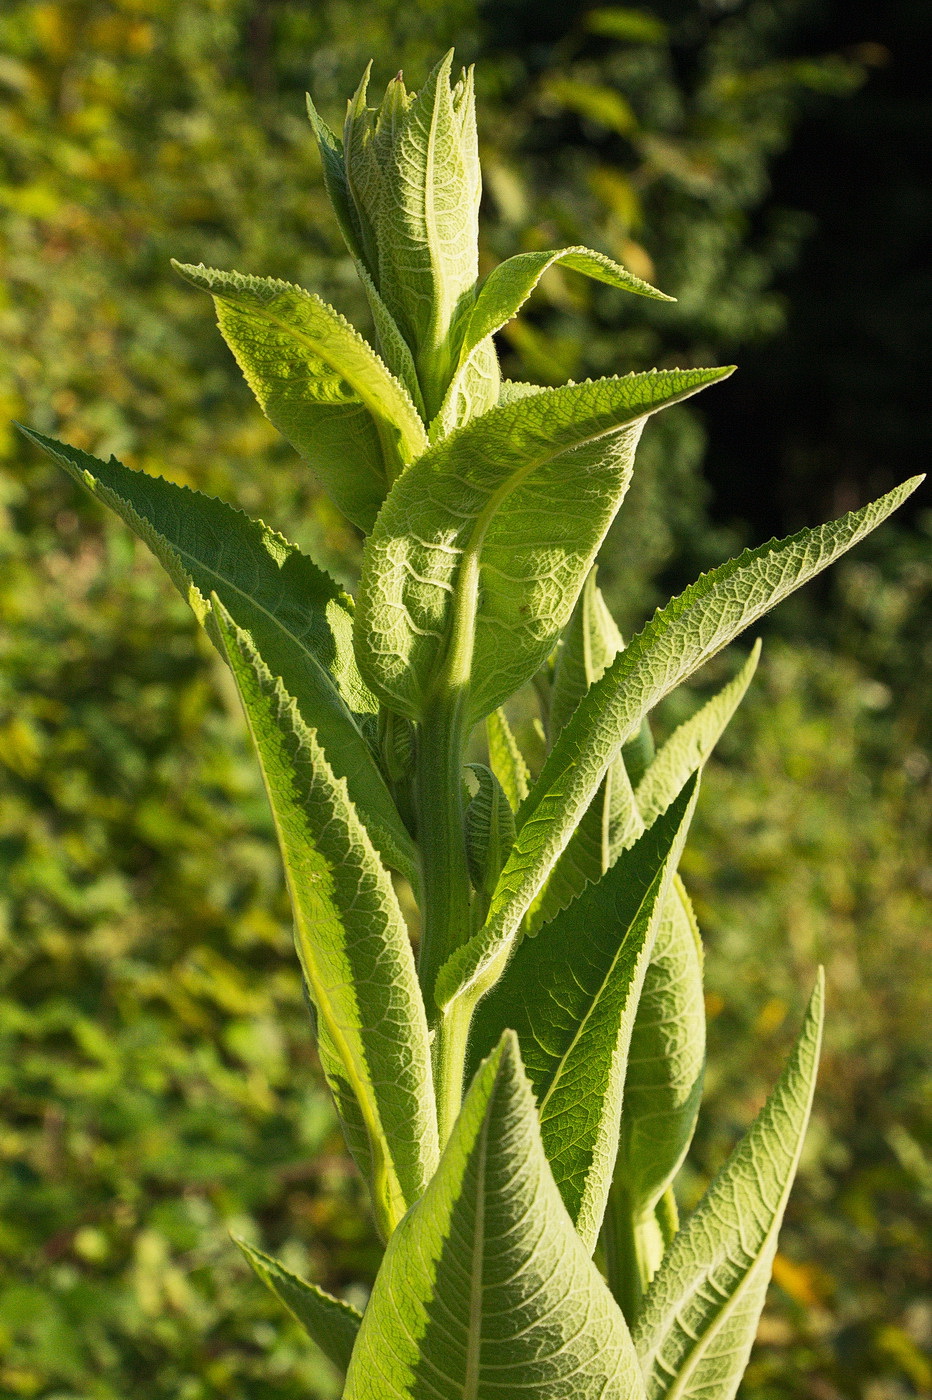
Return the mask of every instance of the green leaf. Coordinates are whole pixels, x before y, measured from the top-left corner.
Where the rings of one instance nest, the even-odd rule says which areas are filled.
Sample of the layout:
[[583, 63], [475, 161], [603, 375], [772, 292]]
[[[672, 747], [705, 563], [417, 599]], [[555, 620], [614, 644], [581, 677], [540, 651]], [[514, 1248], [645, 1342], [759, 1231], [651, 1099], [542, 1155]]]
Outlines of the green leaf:
[[801, 1151], [814, 1090], [822, 1028], [824, 990], [821, 972], [800, 1037], [774, 1093], [694, 1212], [674, 1238], [649, 1289], [634, 1334], [650, 1400], [731, 1400], [737, 1390], [755, 1335], [768, 1284], [780, 1226]]
[[492, 771], [481, 763], [468, 764], [478, 783], [478, 788], [468, 805], [465, 815], [465, 834], [470, 875], [477, 890], [490, 897], [509, 852], [515, 833], [513, 812], [503, 789]]
[[478, 274], [478, 211], [481, 187], [471, 70], [451, 86], [452, 50], [438, 63], [419, 92], [408, 94], [400, 75], [389, 84], [379, 110], [366, 105], [368, 72], [350, 104], [344, 132], [343, 151], [347, 186], [357, 214], [364, 257], [376, 289], [412, 351], [428, 416], [433, 417], [442, 402], [453, 366], [450, 362], [450, 335], [463, 298], [470, 293]]
[[530, 777], [527, 765], [514, 737], [504, 710], [498, 709], [491, 712], [486, 718], [486, 732], [490, 766], [508, 798], [513, 811], [517, 810], [528, 794]]
[[343, 1400], [507, 1400], [573, 1400], [594, 1395], [603, 1400], [643, 1400], [643, 1387], [624, 1320], [571, 1224], [543, 1153], [532, 1092], [522, 1069], [516, 1039], [508, 1033], [476, 1074], [438, 1169], [423, 1198], [406, 1217], [390, 1241], [364, 1317], [348, 1375]]
[[543, 1145], [568, 1212], [588, 1250], [594, 1249], [603, 1217], [618, 1146], [627, 1055], [641, 989], [667, 893], [681, 853], [695, 805], [699, 779], [694, 779], [650, 831], [645, 833], [596, 884], [589, 885], [571, 905], [520, 945], [507, 971], [477, 1011], [473, 1034], [474, 1058], [483, 1055], [508, 1026], [516, 1031], [538, 1107]]
[[571, 717], [583, 696], [623, 648], [623, 639], [596, 583], [597, 570], [593, 568], [587, 576], [572, 616], [561, 641], [557, 654], [549, 713], [549, 728], [551, 739], [556, 737]]
[[336, 779], [315, 736], [245, 630], [237, 627], [218, 601], [214, 602], [218, 628], [241, 698], [259, 758], [277, 829], [295, 916], [296, 943], [322, 1037], [326, 1035], [362, 1117], [368, 1138], [373, 1202], [386, 1237], [410, 1205], [422, 1194], [436, 1163], [438, 1153], [427, 1024], [407, 930], [391, 882], [349, 800], [345, 783]]
[[482, 719], [539, 669], [568, 620], [585, 577], [630, 480], [634, 449], [646, 416], [727, 375], [728, 369], [655, 372], [552, 389], [493, 409], [425, 452], [394, 485], [365, 548], [357, 618], [357, 654], [363, 672], [386, 706], [420, 720], [438, 689], [470, 690], [468, 720]]
[[519, 925], [595, 794], [607, 767], [624, 743], [638, 730], [645, 714], [671, 690], [771, 608], [871, 532], [914, 491], [922, 479], [917, 476], [871, 504], [834, 522], [753, 549], [703, 576], [657, 614], [590, 689], [560, 735], [520, 814], [516, 843], [502, 873], [486, 927], [452, 955], [439, 974], [436, 995], [438, 1006], [445, 1008], [457, 995], [477, 999], [500, 976]]
[[383, 859], [418, 885], [418, 855], [351, 712], [374, 712], [379, 706], [359, 676], [352, 647], [353, 600], [300, 550], [272, 530], [221, 501], [126, 467], [113, 458], [107, 463], [23, 427], [22, 431], [93, 495], [116, 512], [156, 555], [199, 619], [216, 638], [208, 600], [215, 591], [237, 624], [251, 631], [270, 667], [297, 701], [304, 722], [312, 727], [337, 777], [346, 779], [353, 803]]
[[235, 1236], [234, 1241], [256, 1274], [300, 1324], [338, 1370], [346, 1373], [363, 1314], [349, 1304], [338, 1299], [287, 1269], [276, 1259], [256, 1249], [245, 1241]]
[[705, 1021], [702, 947], [688, 895], [678, 875], [667, 894], [638, 1008], [629, 1053], [620, 1148], [616, 1171], [634, 1217], [648, 1216], [677, 1174], [693, 1136], [700, 1103], [705, 1055]]
[[762, 646], [758, 640], [738, 674], [688, 720], [678, 727], [657, 754], [638, 785], [635, 795], [644, 823], [649, 826], [667, 806], [691, 773], [703, 766], [745, 694], [756, 670]]
[[424, 426], [407, 391], [363, 337], [340, 314], [314, 294], [286, 282], [179, 264], [172, 264], [185, 279], [213, 296], [221, 330], [265, 414], [312, 467], [337, 506], [362, 530], [369, 530], [393, 479], [428, 446]]
[[[463, 404], [463, 386], [487, 353], [491, 337], [516, 315], [548, 269], [559, 263], [600, 282], [645, 296], [666, 301], [673, 300], [605, 255], [583, 247], [574, 246], [558, 250], [530, 252], [513, 256], [495, 267], [483, 282], [461, 334], [455, 371], [437, 420], [445, 432], [462, 424], [472, 415]], [[496, 401], [493, 395], [477, 409], [482, 412]]]

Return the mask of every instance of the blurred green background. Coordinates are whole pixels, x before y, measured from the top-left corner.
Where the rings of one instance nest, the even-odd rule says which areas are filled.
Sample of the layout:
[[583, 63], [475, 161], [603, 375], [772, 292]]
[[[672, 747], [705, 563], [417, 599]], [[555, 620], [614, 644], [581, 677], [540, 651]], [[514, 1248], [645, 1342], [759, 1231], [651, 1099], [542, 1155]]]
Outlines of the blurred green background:
[[[742, 545], [849, 508], [924, 465], [932, 429], [922, 357], [932, 331], [932, 271], [917, 258], [932, 229], [930, 7], [922, 0], [655, 0], [636, 9], [541, 0], [7, 0], [0, 13], [0, 870], [0, 1395], [58, 1400], [324, 1400], [336, 1393], [331, 1372], [240, 1263], [226, 1232], [241, 1231], [337, 1292], [365, 1288], [377, 1262], [358, 1180], [346, 1161], [311, 1049], [270, 820], [233, 697], [210, 647], [148, 554], [5, 428], [10, 418], [234, 501], [285, 530], [351, 583], [360, 545], [256, 409], [214, 327], [209, 304], [171, 276], [169, 256], [300, 281], [362, 319], [362, 302], [325, 201], [302, 93], [334, 120], [370, 56], [381, 84], [401, 66], [414, 86], [446, 46], [479, 65], [486, 263], [528, 248], [588, 242], [680, 297], [670, 309], [554, 272], [500, 342], [508, 373], [544, 383], [647, 366], [738, 360], [743, 370], [692, 409], [673, 409], [651, 426], [600, 576], [627, 630], [672, 590]], [[932, 524], [927, 497], [767, 622], [760, 675], [710, 768], [684, 867], [707, 939], [711, 1055], [705, 1110], [681, 1188], [688, 1208], [756, 1110], [777, 1073], [819, 960], [829, 968], [830, 1032], [813, 1127], [744, 1394], [769, 1400], [891, 1400], [932, 1394], [929, 1230], [932, 1223], [928, 957]], [[659, 716], [669, 728], [736, 664], [726, 655]]]

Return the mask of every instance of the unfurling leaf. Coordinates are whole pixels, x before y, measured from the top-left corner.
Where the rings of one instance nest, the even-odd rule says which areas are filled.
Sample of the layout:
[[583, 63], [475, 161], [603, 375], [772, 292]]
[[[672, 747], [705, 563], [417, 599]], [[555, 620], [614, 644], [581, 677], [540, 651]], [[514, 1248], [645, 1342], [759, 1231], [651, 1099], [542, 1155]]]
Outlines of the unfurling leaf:
[[591, 1395], [604, 1400], [643, 1400], [643, 1386], [624, 1320], [572, 1225], [555, 1184], [542, 1147], [533, 1098], [513, 1035], [507, 1034], [476, 1074], [433, 1181], [392, 1237], [367, 1306], [347, 1378], [344, 1400], [535, 1400], [574, 1400]]
[[451, 956], [439, 975], [435, 1000], [443, 1008], [459, 995], [477, 1000], [503, 971], [517, 928], [596, 792], [607, 767], [622, 746], [639, 728], [646, 713], [677, 685], [757, 619], [871, 532], [916, 489], [922, 478], [913, 478], [873, 503], [838, 520], [750, 550], [705, 575], [657, 613], [587, 693], [559, 737], [521, 812], [515, 845], [503, 871], [486, 926]]
[[387, 706], [415, 720], [422, 719], [439, 687], [468, 690], [468, 721], [482, 719], [536, 672], [557, 641], [630, 479], [635, 445], [647, 416], [727, 375], [728, 369], [654, 372], [548, 390], [491, 410], [427, 451], [395, 483], [366, 546], [357, 613], [357, 656], [364, 675]]
[[769, 1279], [781, 1221], [800, 1156], [814, 1090], [822, 1028], [824, 992], [821, 973], [798, 1041], [784, 1073], [755, 1123], [709, 1188], [698, 1207], [673, 1240], [648, 1291], [634, 1334], [650, 1400], [733, 1400], [753, 1342]]
[[245, 1241], [234, 1236], [234, 1241], [256, 1274], [303, 1327], [335, 1367], [345, 1373], [348, 1368], [353, 1348], [362, 1318], [358, 1310], [290, 1271], [276, 1259], [256, 1249]]
[[642, 986], [666, 898], [694, 810], [698, 781], [694, 779], [648, 833], [621, 855], [611, 869], [533, 937], [524, 939], [502, 979], [479, 1007], [473, 1029], [473, 1058], [483, 1055], [507, 1026], [516, 1031], [537, 1102], [544, 1148], [571, 1219], [590, 1252], [595, 1246], [612, 1178], [619, 1137], [628, 1050]]
[[340, 314], [314, 294], [286, 282], [173, 263], [179, 274], [214, 297], [219, 326], [257, 399], [270, 421], [309, 463], [326, 491], [347, 517], [364, 530], [369, 530], [393, 480], [427, 445], [426, 431], [407, 391], [361, 335]]
[[512, 845], [515, 831], [513, 812], [502, 786], [489, 768], [477, 763], [468, 765], [479, 785], [467, 808], [465, 816], [465, 832], [470, 873], [477, 891], [490, 897]]
[[382, 859], [418, 884], [418, 856], [352, 712], [373, 713], [379, 705], [358, 674], [352, 644], [353, 601], [333, 580], [284, 537], [219, 500], [126, 467], [113, 458], [105, 462], [25, 428], [23, 432], [99, 500], [116, 512], [156, 555], [203, 625], [216, 637], [209, 600], [214, 591], [237, 624], [250, 631], [270, 667], [296, 701], [304, 722], [312, 728], [336, 776], [346, 779], [350, 797]]
[[530, 777], [526, 762], [518, 746], [504, 711], [499, 708], [488, 715], [486, 721], [486, 731], [490, 766], [503, 789], [514, 812], [529, 793]]
[[345, 784], [335, 778], [314, 735], [280, 681], [271, 674], [253, 640], [215, 600], [217, 626], [240, 693], [259, 759], [278, 832], [295, 919], [297, 948], [325, 1050], [321, 1060], [332, 1079], [335, 1064], [361, 1116], [368, 1140], [369, 1183], [379, 1224], [387, 1237], [410, 1205], [421, 1195], [436, 1163], [438, 1147], [426, 1018], [405, 923], [389, 878], [349, 800]]

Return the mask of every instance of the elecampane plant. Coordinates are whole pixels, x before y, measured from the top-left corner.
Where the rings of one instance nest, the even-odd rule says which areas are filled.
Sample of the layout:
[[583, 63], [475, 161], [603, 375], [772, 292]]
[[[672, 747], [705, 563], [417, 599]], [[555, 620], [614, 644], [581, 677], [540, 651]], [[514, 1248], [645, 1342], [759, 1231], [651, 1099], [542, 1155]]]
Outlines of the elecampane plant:
[[[372, 309], [372, 343], [314, 293], [281, 281], [183, 265], [177, 271], [214, 298], [220, 328], [264, 411], [367, 540], [356, 599], [281, 535], [215, 499], [29, 433], [90, 492], [116, 511], [158, 556], [231, 667], [264, 776], [294, 909], [296, 943], [323, 1068], [386, 1250], [364, 1315], [244, 1243], [250, 1263], [346, 1377], [346, 1400], [648, 1400], [731, 1400], [750, 1351], [811, 1106], [823, 1019], [820, 977], [789, 1063], [763, 1110], [688, 1220], [679, 1222], [673, 1186], [694, 1131], [705, 1061], [701, 938], [678, 868], [705, 761], [753, 678], [758, 645], [733, 680], [655, 752], [649, 714], [662, 699], [754, 621], [876, 527], [919, 484], [915, 480], [840, 520], [752, 550], [701, 577], [625, 645], [596, 585], [595, 560], [632, 477], [637, 443], [648, 417], [729, 375], [729, 368], [654, 371], [550, 388], [501, 380], [494, 340], [554, 262], [639, 297], [664, 295], [603, 254], [581, 247], [519, 254], [478, 278], [479, 163], [471, 72], [452, 82], [449, 54], [415, 94], [397, 77], [376, 109], [367, 104], [367, 75], [350, 101], [341, 140], [308, 104], [332, 204]], [[549, 753], [534, 781], [502, 705], [532, 681]], [[419, 913], [413, 935], [398, 895], [406, 881]], [[486, 762], [467, 761], [479, 732]]]

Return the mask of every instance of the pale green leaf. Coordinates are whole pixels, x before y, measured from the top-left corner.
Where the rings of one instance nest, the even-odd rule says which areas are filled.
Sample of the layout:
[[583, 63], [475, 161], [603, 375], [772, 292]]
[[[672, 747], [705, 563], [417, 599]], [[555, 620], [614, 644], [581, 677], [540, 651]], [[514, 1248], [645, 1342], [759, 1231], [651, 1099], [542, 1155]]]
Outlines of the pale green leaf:
[[478, 784], [477, 791], [470, 801], [465, 814], [465, 833], [468, 863], [472, 880], [477, 891], [490, 896], [513, 843], [515, 829], [513, 812], [503, 788], [491, 770], [482, 764], [473, 763], [468, 765]]
[[503, 871], [486, 926], [451, 956], [439, 975], [435, 998], [441, 1009], [459, 994], [475, 999], [491, 986], [504, 968], [515, 933], [596, 792], [609, 763], [641, 725], [644, 715], [677, 685], [757, 619], [873, 530], [915, 490], [922, 478], [913, 478], [873, 503], [838, 520], [750, 551], [706, 574], [656, 614], [588, 692], [561, 733], [520, 814], [516, 843]]
[[703, 766], [741, 701], [756, 671], [761, 648], [758, 640], [738, 674], [688, 720], [678, 727], [656, 755], [637, 787], [635, 795], [644, 823], [649, 826], [667, 806], [691, 773]]
[[[564, 249], [523, 253], [509, 258], [491, 271], [479, 289], [472, 310], [464, 321], [459, 343], [455, 371], [438, 417], [444, 432], [464, 423], [471, 415], [463, 401], [463, 386], [476, 371], [476, 367], [487, 357], [492, 336], [516, 315], [547, 270], [554, 265], [560, 264], [600, 282], [645, 296], [666, 301], [673, 300], [605, 255], [583, 247], [573, 246]], [[496, 399], [486, 397], [477, 411], [485, 411]]]
[[630, 480], [634, 449], [646, 416], [729, 374], [727, 369], [655, 372], [552, 389], [493, 409], [425, 452], [394, 485], [365, 549], [357, 617], [357, 656], [368, 681], [388, 706], [416, 720], [422, 718], [439, 684], [454, 690], [469, 687], [468, 719], [482, 719], [539, 669], [568, 620], [585, 577]]
[[517, 810], [528, 794], [530, 777], [527, 765], [515, 739], [504, 710], [498, 709], [491, 712], [486, 718], [486, 732], [490, 766], [505, 792], [513, 811]]
[[346, 1372], [362, 1318], [358, 1310], [290, 1271], [276, 1259], [256, 1249], [244, 1240], [234, 1236], [235, 1242], [256, 1274], [300, 1324], [338, 1370]]
[[215, 601], [218, 629], [240, 693], [260, 762], [279, 837], [295, 919], [297, 948], [323, 1040], [325, 1033], [360, 1111], [368, 1139], [371, 1187], [377, 1216], [386, 1236], [423, 1191], [436, 1163], [438, 1149], [426, 1016], [405, 923], [390, 880], [350, 802], [345, 783], [336, 779], [312, 730], [303, 721], [294, 702], [268, 668], [250, 636]]
[[674, 1238], [649, 1289], [634, 1334], [650, 1400], [732, 1400], [740, 1382], [755, 1335], [768, 1284], [780, 1225], [800, 1156], [814, 1090], [822, 1028], [824, 991], [821, 973], [800, 1036], [787, 1067], [761, 1113], [708, 1190], [696, 1210]]
[[23, 432], [99, 500], [115, 511], [156, 555], [201, 622], [212, 630], [209, 597], [215, 591], [236, 622], [254, 634], [270, 667], [296, 699], [304, 721], [313, 728], [336, 776], [346, 779], [351, 798], [383, 859], [418, 884], [418, 855], [351, 712], [374, 712], [379, 706], [358, 675], [352, 644], [353, 600], [300, 550], [272, 530], [219, 500], [126, 467], [113, 458], [107, 463], [25, 428]]
[[428, 446], [425, 428], [407, 391], [363, 337], [340, 314], [314, 294], [286, 282], [173, 263], [180, 275], [213, 296], [221, 330], [266, 416], [308, 462], [338, 507], [363, 530], [369, 530], [393, 479]]
[[507, 1026], [516, 1031], [538, 1106], [543, 1144], [563, 1200], [582, 1240], [591, 1251], [595, 1246], [612, 1178], [618, 1144], [628, 1050], [642, 986], [664, 904], [694, 810], [698, 779], [693, 779], [656, 825], [620, 856], [610, 870], [534, 936], [523, 941], [502, 978], [478, 1009], [472, 1033], [475, 1059], [487, 1052]]
[[641, 996], [630, 1046], [617, 1176], [624, 1189], [630, 1210], [635, 1217], [648, 1216], [676, 1175], [691, 1141], [700, 1103], [705, 1055], [705, 1020], [702, 947], [688, 895], [677, 875], [666, 898]]
[[595, 1395], [601, 1400], [643, 1400], [643, 1386], [623, 1318], [572, 1226], [544, 1156], [532, 1093], [522, 1068], [515, 1038], [508, 1034], [477, 1072], [436, 1173], [423, 1198], [402, 1222], [389, 1243], [364, 1317], [348, 1374], [344, 1400], [516, 1400], [574, 1400]]
[[587, 576], [572, 616], [559, 645], [554, 673], [549, 712], [549, 733], [552, 740], [557, 736], [572, 715], [583, 696], [623, 648], [623, 640], [595, 580], [597, 571], [593, 568]]

